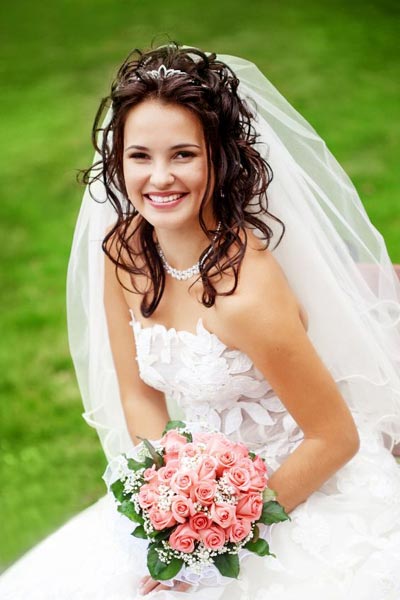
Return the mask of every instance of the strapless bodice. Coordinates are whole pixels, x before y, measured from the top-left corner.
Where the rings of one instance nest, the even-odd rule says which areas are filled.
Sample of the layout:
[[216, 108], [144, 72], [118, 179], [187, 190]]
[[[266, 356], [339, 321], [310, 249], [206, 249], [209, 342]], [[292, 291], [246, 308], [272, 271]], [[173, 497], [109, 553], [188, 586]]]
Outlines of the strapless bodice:
[[232, 439], [246, 443], [253, 451], [262, 452], [272, 468], [276, 468], [301, 440], [303, 436], [301, 431], [260, 371], [256, 368], [248, 356], [239, 350], [228, 348], [217, 336], [206, 329], [201, 319], [197, 322], [196, 332], [180, 331], [157, 324], [144, 328], [131, 311], [132, 319], [130, 323], [135, 337], [138, 365], [141, 378], [149, 385], [165, 394], [171, 418], [180, 418], [192, 422], [199, 422], [222, 431]]

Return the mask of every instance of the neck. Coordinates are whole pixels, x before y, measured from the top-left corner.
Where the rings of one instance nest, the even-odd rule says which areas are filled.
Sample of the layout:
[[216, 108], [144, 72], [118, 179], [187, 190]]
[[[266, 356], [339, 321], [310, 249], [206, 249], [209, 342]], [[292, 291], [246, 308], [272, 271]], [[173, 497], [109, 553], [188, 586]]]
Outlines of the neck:
[[[189, 228], [179, 231], [175, 230], [155, 229], [156, 237], [168, 263], [173, 267], [179, 270], [185, 270], [197, 263], [202, 252], [210, 245], [210, 241], [198, 223], [198, 228]], [[215, 224], [209, 227], [216, 229], [217, 225]]]

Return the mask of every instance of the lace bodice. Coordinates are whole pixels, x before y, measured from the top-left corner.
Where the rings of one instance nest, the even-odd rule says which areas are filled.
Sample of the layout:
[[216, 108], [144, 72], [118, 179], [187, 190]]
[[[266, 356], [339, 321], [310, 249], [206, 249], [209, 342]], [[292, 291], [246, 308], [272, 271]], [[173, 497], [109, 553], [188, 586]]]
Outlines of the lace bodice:
[[144, 328], [131, 312], [132, 318], [131, 323], [135, 338], [140, 376], [149, 385], [165, 393], [172, 419], [178, 417], [193, 422], [201, 422], [221, 430], [235, 440], [245, 442], [250, 448], [266, 457], [271, 468], [276, 468], [302, 439], [302, 432], [263, 376], [247, 355], [240, 351], [228, 348], [217, 336], [206, 329], [200, 318], [197, 324], [196, 333], [181, 331], [158, 324]]

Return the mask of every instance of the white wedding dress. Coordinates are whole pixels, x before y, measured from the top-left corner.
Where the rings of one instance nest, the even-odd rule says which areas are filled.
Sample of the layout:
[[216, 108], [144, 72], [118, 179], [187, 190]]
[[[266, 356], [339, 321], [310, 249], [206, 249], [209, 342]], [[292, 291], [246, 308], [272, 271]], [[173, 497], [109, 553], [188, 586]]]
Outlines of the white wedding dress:
[[[187, 593], [168, 591], [152, 593], [146, 597], [169, 600], [182, 598], [225, 600], [400, 600], [400, 470], [394, 458], [378, 439], [364, 429], [360, 431], [361, 447], [357, 455], [306, 501], [292, 512], [290, 521], [271, 527], [270, 546], [276, 557], [247, 556], [243, 561], [239, 579], [220, 587], [191, 589]], [[301, 443], [302, 433], [263, 377], [242, 352], [228, 348], [198, 320], [196, 333], [167, 329], [160, 324], [145, 328], [133, 317], [131, 322], [136, 340], [138, 362], [142, 378], [150, 385], [165, 392], [172, 417], [182, 417], [190, 421], [202, 421], [218, 427], [233, 438], [243, 440], [251, 449], [263, 453], [272, 471]], [[113, 498], [108, 495], [78, 515], [22, 558], [0, 577], [0, 600], [132, 600], [139, 597], [138, 581], [146, 572], [146, 542], [129, 536], [133, 525], [117, 512]]]

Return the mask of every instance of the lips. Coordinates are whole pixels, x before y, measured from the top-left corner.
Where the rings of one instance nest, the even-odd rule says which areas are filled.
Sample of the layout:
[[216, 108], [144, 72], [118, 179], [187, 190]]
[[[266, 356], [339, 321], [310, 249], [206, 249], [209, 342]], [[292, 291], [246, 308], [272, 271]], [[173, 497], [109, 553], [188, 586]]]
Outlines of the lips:
[[189, 194], [186, 192], [169, 192], [165, 193], [158, 193], [144, 194], [144, 196], [153, 206], [172, 207], [178, 204], [184, 198]]

